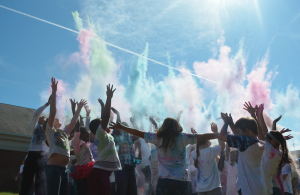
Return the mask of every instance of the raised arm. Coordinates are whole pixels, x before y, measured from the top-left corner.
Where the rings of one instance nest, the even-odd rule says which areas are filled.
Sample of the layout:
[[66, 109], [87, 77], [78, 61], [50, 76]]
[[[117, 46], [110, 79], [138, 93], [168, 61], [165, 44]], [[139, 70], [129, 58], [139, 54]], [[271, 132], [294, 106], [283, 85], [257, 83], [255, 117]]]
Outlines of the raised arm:
[[227, 113], [221, 113], [221, 118], [223, 119], [224, 123], [224, 124], [219, 135], [219, 139], [225, 142], [227, 142], [227, 134], [228, 126], [230, 122], [230, 118], [231, 118], [229, 114], [229, 117]]
[[228, 163], [230, 159], [230, 146], [229, 148], [228, 143], [226, 143], [225, 150], [225, 159]]
[[[31, 124], [31, 128], [32, 132], [33, 132], [35, 128], [41, 114], [50, 104], [51, 98], [51, 94], [50, 96], [47, 103], [40, 107], [35, 111], [33, 116], [32, 119]], [[41, 123], [40, 125], [42, 125]]]
[[103, 115], [104, 109], [104, 105], [105, 106], [103, 102], [99, 97], [98, 99], [99, 104], [100, 102], [101, 108], [101, 116], [100, 119]]
[[259, 122], [261, 127], [262, 133], [264, 139], [263, 140], [267, 139], [266, 138], [266, 136], [268, 132], [268, 128], [265, 122], [263, 112], [264, 110], [263, 105], [260, 105], [259, 109], [257, 113]]
[[110, 117], [111, 104], [111, 100], [113, 96], [113, 94], [116, 89], [113, 90], [113, 84], [110, 88], [110, 83], [107, 87], [107, 92], [106, 90], [107, 97], [106, 102], [103, 113], [103, 116], [101, 116], [101, 125], [104, 130], [106, 130], [106, 128], [107, 128]]
[[51, 82], [52, 92], [51, 97], [52, 97], [50, 101], [50, 112], [48, 120], [48, 124], [52, 129], [54, 121], [56, 113], [56, 94], [58, 81], [56, 82], [55, 78], [52, 77]]
[[86, 111], [86, 116], [85, 127], [89, 130], [90, 119], [90, 115], [91, 109], [89, 109], [85, 107]]
[[[218, 133], [218, 128], [216, 124], [215, 123], [211, 123], [211, 131], [214, 133]], [[225, 142], [219, 139], [218, 140], [219, 144], [221, 147], [221, 151], [224, 151], [225, 147]]]
[[262, 133], [262, 131], [259, 121], [258, 121], [256, 116], [255, 114], [258, 108], [256, 104], [256, 106], [254, 109], [249, 101], [248, 104], [246, 101], [244, 105], [244, 110], [245, 110], [249, 112], [252, 118], [254, 118], [257, 123], [258, 129], [258, 138], [259, 140], [263, 140], [265, 139]]
[[80, 114], [80, 112], [82, 108], [87, 102], [86, 100], [82, 99], [78, 105], [77, 103], [77, 108], [76, 112], [75, 112], [73, 117], [69, 125], [67, 127], [68, 133], [69, 135], [75, 126], [78, 120], [78, 118]]
[[180, 122], [181, 114], [182, 116], [183, 111], [179, 111], [178, 115], [177, 116], [177, 121]]
[[117, 123], [112, 122], [110, 125], [110, 128], [113, 129], [119, 129], [126, 132], [126, 133], [130, 133], [129, 134], [143, 138], [144, 138], [144, 134], [146, 133], [137, 129], [132, 128], [124, 126], [119, 122]]
[[278, 121], [282, 118], [282, 115], [280, 116], [274, 120], [272, 126], [272, 130], [276, 130], [276, 125]]
[[[130, 117], [130, 121], [134, 128], [137, 129], [138, 129], [138, 127], [134, 118], [135, 117]], [[118, 122], [118, 121], [117, 120], [117, 122]]]
[[117, 115], [117, 120], [115, 121], [120, 122], [121, 122], [121, 119], [119, 111], [112, 107], [111, 106], [111, 110]]
[[153, 126], [154, 124], [155, 129], [158, 129], [158, 126], [154, 118], [154, 116], [149, 116], [149, 120], [151, 124], [152, 123]]
[[208, 140], [215, 139], [219, 137], [219, 133], [207, 133], [203, 134], [197, 134], [197, 142], [202, 141]]

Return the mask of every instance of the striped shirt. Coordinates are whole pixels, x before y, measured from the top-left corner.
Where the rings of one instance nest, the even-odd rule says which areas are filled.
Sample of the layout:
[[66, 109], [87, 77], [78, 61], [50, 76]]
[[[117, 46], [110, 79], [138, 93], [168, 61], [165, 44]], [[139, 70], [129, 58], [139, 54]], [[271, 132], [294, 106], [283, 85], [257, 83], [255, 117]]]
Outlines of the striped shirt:
[[99, 126], [96, 133], [94, 144], [97, 145], [98, 155], [98, 159], [95, 164], [93, 168], [98, 168], [109, 171], [114, 171], [121, 170], [122, 168], [120, 162], [115, 145], [114, 138], [103, 129], [101, 125], [99, 125]]

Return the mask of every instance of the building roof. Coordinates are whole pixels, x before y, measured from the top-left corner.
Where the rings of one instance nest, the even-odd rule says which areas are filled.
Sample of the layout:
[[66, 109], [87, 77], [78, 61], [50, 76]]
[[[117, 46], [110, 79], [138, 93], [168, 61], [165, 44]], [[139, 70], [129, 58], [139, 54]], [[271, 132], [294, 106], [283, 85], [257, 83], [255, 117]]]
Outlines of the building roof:
[[31, 136], [31, 134], [30, 125], [33, 114], [35, 110], [33, 109], [22, 107], [6, 104], [0, 103], [0, 133], [3, 133], [27, 136]]

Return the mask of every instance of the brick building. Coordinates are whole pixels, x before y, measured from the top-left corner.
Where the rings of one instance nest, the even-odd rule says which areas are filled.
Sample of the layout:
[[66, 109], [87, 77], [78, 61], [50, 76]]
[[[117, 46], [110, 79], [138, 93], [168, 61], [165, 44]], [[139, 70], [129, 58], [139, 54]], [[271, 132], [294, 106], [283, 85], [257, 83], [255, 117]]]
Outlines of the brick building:
[[16, 106], [5, 104], [0, 103], [0, 167], [0, 192], [6, 191], [11, 192], [18, 192], [17, 181], [14, 180], [19, 171], [20, 166], [23, 160], [27, 154], [30, 144], [31, 138], [31, 134], [30, 125], [31, 119], [35, 110], [33, 109]]

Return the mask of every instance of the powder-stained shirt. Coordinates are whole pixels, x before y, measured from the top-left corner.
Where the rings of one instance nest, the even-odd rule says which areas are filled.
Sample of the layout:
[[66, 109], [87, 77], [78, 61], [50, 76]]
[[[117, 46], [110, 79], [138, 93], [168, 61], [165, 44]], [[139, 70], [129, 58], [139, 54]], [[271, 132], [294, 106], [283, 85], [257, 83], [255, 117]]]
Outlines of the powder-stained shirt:
[[238, 180], [237, 182], [238, 190], [242, 190], [242, 194], [253, 195], [267, 195], [267, 191], [265, 185], [263, 177], [263, 172], [261, 164], [264, 147], [265, 143], [254, 138], [243, 136], [227, 135], [227, 140], [228, 146], [239, 149], [238, 164]]
[[181, 133], [175, 139], [175, 143], [171, 146], [165, 151], [161, 148], [158, 148], [162, 145], [163, 138], [158, 138], [156, 133], [145, 132], [144, 137], [145, 141], [153, 144], [156, 145], [157, 151], [157, 156], [159, 164], [159, 171], [158, 178], [160, 179], [165, 178], [183, 181], [187, 181], [188, 178], [186, 162], [186, 146], [189, 144], [196, 144], [197, 140], [197, 134], [195, 135], [191, 134]]
[[97, 144], [98, 156], [98, 161], [95, 162], [94, 168], [98, 168], [109, 171], [117, 171], [122, 169], [120, 162], [115, 145], [114, 138], [103, 129], [101, 125], [99, 125], [95, 136], [95, 140], [94, 142], [96, 146]]
[[205, 148], [199, 151], [199, 155], [197, 158], [196, 151], [193, 151], [192, 155], [194, 160], [197, 160], [197, 167], [198, 165], [197, 172], [197, 192], [207, 192], [215, 189], [221, 187], [220, 178], [219, 176], [217, 164], [215, 159], [221, 152], [221, 147], [222, 146], [218, 145], [217, 146]]
[[45, 109], [47, 106], [45, 105], [39, 108], [35, 111], [31, 121], [31, 126], [32, 138], [30, 146], [29, 151], [40, 151], [47, 152], [49, 151], [49, 147], [46, 144], [46, 136], [42, 126], [37, 123], [41, 114]]
[[266, 140], [265, 147], [262, 159], [262, 169], [263, 167], [264, 178], [267, 190], [268, 195], [274, 194], [273, 193], [273, 189], [272, 191], [273, 185], [272, 179], [277, 170], [282, 157], [282, 152], [276, 149], [267, 141]]
[[88, 144], [90, 148], [90, 150], [92, 154], [94, 160], [97, 161], [98, 159], [98, 154], [97, 145], [96, 147], [95, 143], [88, 142]]
[[149, 158], [151, 154], [150, 146], [147, 144], [143, 138], [138, 138], [135, 143], [137, 146], [137, 148], [141, 153], [142, 158], [141, 163], [141, 167], [144, 168], [147, 166], [149, 166]]
[[117, 135], [114, 133], [112, 134], [114, 138], [114, 141], [118, 151], [118, 154], [120, 161], [122, 164], [131, 165], [133, 166], [133, 157], [135, 157], [135, 154], [133, 146], [132, 136], [129, 134], [121, 130], [119, 135]]
[[76, 132], [75, 131], [73, 140], [72, 145], [74, 149], [74, 153], [76, 157], [77, 163], [76, 161], [76, 165], [84, 165], [94, 161], [89, 145], [87, 143], [80, 139], [80, 132]]
[[51, 128], [47, 122], [46, 131], [46, 135], [49, 146], [49, 150], [48, 157], [49, 158], [55, 153], [67, 156], [68, 157], [70, 157], [70, 149], [68, 137], [68, 135], [69, 137], [67, 128], [66, 126], [64, 130], [58, 129], [56, 131], [54, 127]]
[[[293, 194], [292, 183], [291, 170], [291, 166], [289, 164], [285, 164], [282, 168], [281, 175], [281, 179], [283, 183], [284, 188], [284, 192], [286, 192], [292, 194]], [[283, 177], [283, 175], [287, 175], [286, 179], [284, 181], [283, 179], [282, 175]]]
[[226, 191], [226, 195], [238, 195], [237, 182], [237, 180], [238, 168], [236, 163], [232, 163], [234, 164], [229, 165], [228, 171], [227, 186]]

